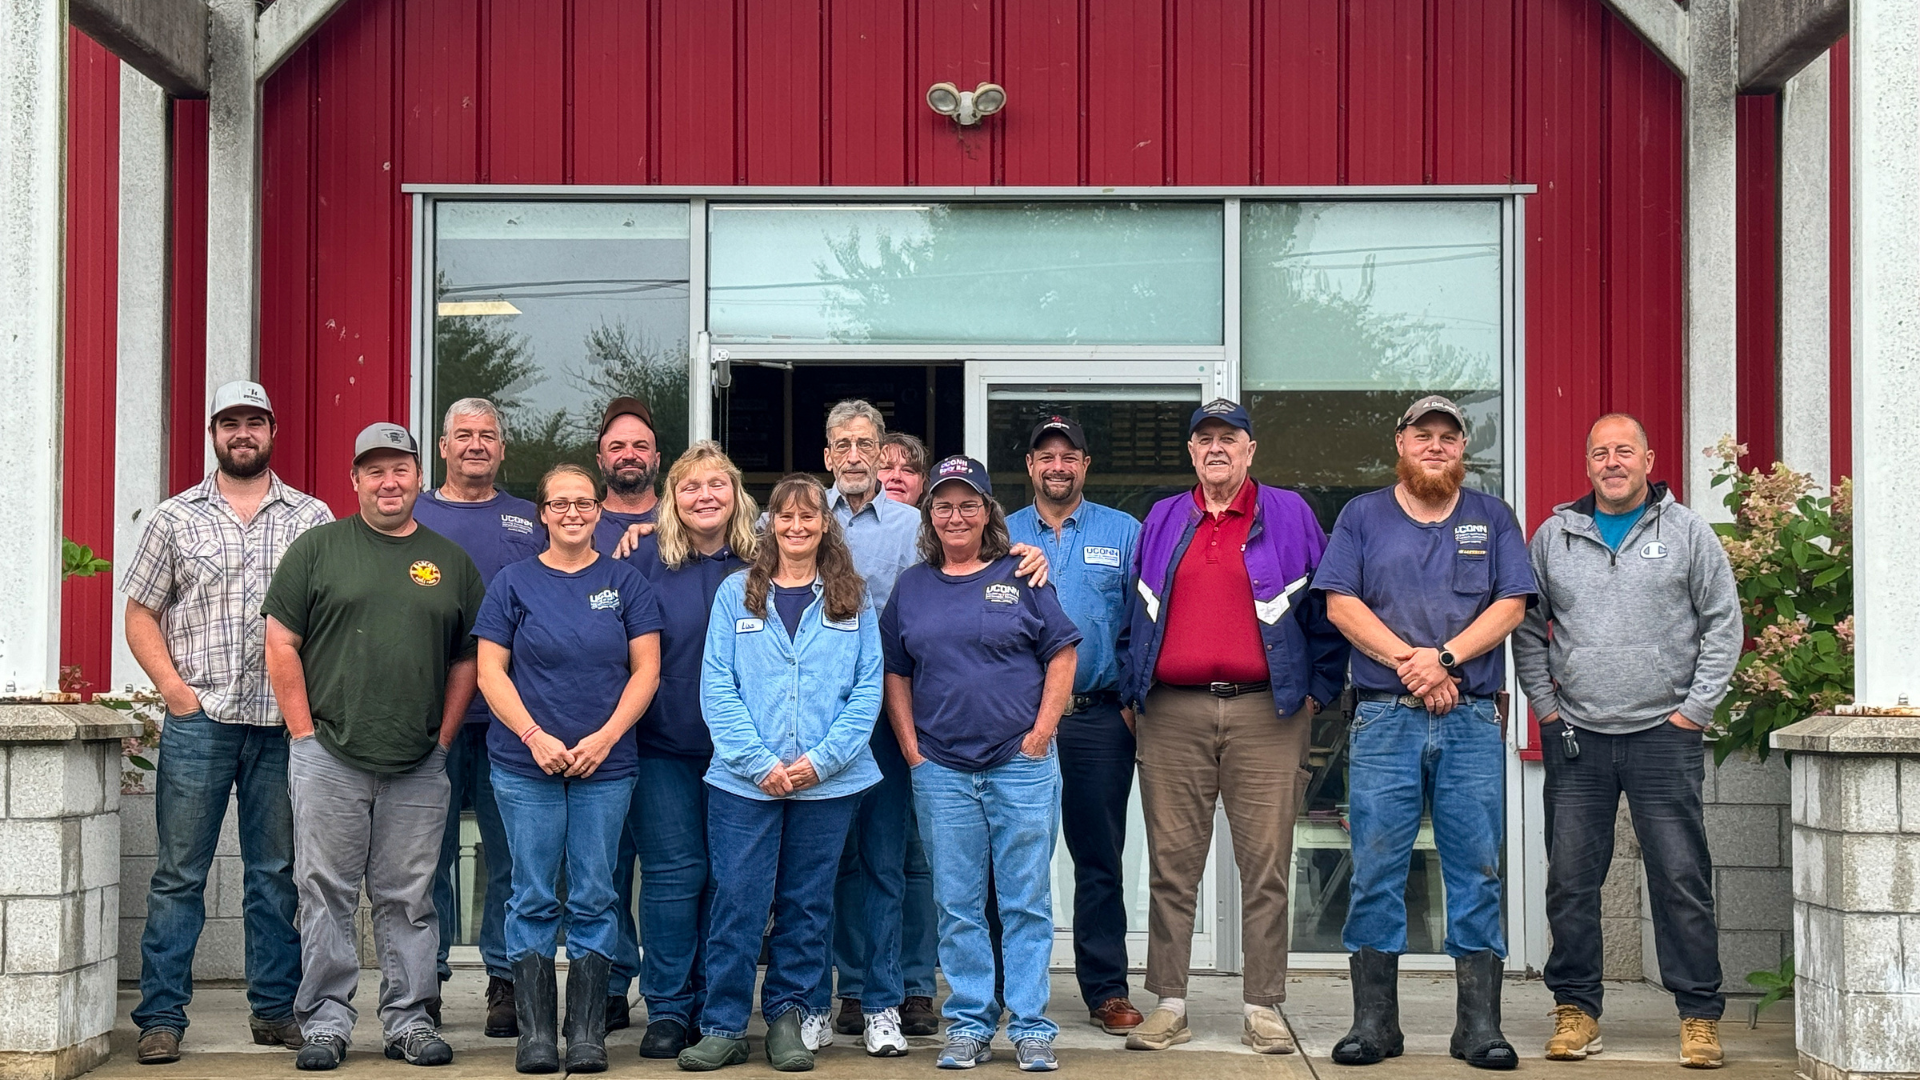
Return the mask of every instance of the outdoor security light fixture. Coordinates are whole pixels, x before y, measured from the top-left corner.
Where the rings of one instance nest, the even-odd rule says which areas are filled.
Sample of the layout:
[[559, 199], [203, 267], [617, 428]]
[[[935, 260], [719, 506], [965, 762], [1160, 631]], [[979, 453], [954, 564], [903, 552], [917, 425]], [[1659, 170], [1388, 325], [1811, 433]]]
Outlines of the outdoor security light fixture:
[[974, 126], [986, 117], [1001, 111], [1006, 105], [1007, 97], [1005, 89], [996, 83], [982, 82], [973, 91], [961, 91], [951, 82], [939, 82], [928, 89], [926, 100], [931, 109], [941, 115], [950, 117], [960, 126]]

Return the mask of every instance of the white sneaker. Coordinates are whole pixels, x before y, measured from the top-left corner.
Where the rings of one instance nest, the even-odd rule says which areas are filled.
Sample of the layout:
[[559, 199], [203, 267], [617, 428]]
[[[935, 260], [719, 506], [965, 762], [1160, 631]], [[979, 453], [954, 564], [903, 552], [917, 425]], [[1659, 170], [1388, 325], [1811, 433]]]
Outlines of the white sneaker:
[[803, 1018], [801, 1024], [801, 1034], [803, 1045], [812, 1052], [833, 1045], [834, 1037], [830, 1013], [816, 1013], [808, 1012]]
[[877, 1013], [868, 1014], [865, 1018], [864, 1040], [866, 1052], [871, 1056], [882, 1057], [905, 1056], [908, 1052], [908, 1042], [900, 1027], [899, 1009], [891, 1007]]

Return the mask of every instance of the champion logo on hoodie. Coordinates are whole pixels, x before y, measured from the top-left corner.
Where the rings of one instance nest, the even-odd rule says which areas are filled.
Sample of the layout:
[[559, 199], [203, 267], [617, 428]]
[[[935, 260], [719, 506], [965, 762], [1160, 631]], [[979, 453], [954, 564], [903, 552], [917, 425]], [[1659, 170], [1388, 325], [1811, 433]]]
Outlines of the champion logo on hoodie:
[[1640, 554], [1643, 559], [1665, 559], [1668, 555], [1668, 549], [1665, 544], [1657, 540], [1648, 542], [1641, 550]]

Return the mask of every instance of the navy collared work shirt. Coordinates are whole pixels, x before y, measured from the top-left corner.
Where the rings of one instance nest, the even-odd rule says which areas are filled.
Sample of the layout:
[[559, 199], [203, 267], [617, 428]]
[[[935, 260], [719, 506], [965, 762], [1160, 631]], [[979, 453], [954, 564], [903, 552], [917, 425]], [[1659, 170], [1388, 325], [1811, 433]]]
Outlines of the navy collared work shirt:
[[1127, 625], [1126, 601], [1130, 574], [1141, 529], [1140, 522], [1127, 513], [1083, 500], [1063, 524], [1058, 536], [1031, 505], [1007, 517], [1012, 543], [1036, 545], [1047, 556], [1050, 582], [1056, 589], [1060, 603], [1081, 633], [1073, 692], [1078, 695], [1119, 689], [1118, 642]]

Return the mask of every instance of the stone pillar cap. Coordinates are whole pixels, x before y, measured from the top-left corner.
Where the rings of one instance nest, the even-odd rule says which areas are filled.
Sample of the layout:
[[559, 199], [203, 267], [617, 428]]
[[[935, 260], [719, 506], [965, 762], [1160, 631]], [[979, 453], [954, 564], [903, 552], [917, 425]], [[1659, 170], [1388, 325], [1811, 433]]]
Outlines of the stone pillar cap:
[[1818, 715], [1772, 732], [1770, 743], [1774, 749], [1791, 752], [1866, 755], [1920, 755], [1920, 717], [1880, 714], [1876, 715]]
[[0, 744], [21, 743], [60, 743], [74, 740], [97, 741], [118, 740], [142, 735], [144, 726], [126, 713], [95, 704], [0, 703]]

